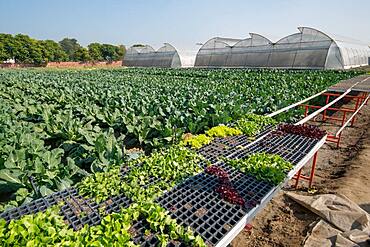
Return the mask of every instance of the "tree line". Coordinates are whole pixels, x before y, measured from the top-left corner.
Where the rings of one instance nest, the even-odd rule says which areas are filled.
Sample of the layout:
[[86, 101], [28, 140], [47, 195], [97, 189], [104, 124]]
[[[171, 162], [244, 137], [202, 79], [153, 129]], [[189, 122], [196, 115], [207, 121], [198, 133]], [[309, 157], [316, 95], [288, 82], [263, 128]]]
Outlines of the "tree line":
[[113, 61], [122, 60], [125, 53], [125, 46], [121, 45], [115, 46], [117, 45], [95, 43], [91, 43], [86, 48], [81, 46], [75, 38], [65, 38], [58, 42], [51, 40], [37, 40], [30, 37], [28, 35], [20, 34], [13, 35], [0, 33], [0, 63], [10, 59], [14, 59], [16, 63], [45, 64], [49, 62], [77, 61], [84, 62], [91, 61], [95, 62], [100, 61]]

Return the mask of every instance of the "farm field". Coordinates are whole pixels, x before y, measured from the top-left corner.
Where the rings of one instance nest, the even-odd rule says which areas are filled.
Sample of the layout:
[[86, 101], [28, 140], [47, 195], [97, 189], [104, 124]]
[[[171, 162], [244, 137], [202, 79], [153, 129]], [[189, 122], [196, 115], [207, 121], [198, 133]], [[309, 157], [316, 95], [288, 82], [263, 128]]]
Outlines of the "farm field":
[[[204, 159], [189, 149], [177, 145], [185, 133], [200, 134], [205, 132], [210, 136], [240, 131], [245, 134], [244, 129], [211, 128], [220, 124], [238, 123], [251, 113], [263, 115], [274, 111], [323, 90], [341, 80], [353, 77], [358, 72], [259, 70], [225, 69], [216, 70], [174, 69], [131, 69], [49, 70], [30, 69], [26, 70], [0, 70], [0, 146], [0, 187], [2, 210], [17, 206], [76, 184], [81, 193], [101, 203], [113, 196], [117, 196], [124, 191], [131, 200], [143, 204], [130, 206], [124, 213], [132, 218], [123, 220], [129, 225], [139, 218], [155, 218], [152, 223], [164, 234], [158, 236], [162, 243], [169, 239], [179, 239], [196, 246], [204, 246], [202, 240], [167, 218], [166, 211], [152, 203], [157, 196], [189, 177], [197, 174], [203, 170], [196, 165]], [[65, 233], [69, 241], [96, 241], [94, 233], [105, 231], [106, 225], [121, 221], [122, 214], [117, 214], [113, 218], [105, 219], [107, 223], [91, 228], [89, 237], [84, 238], [86, 229], [76, 233]], [[150, 156], [139, 159], [141, 166], [136, 166], [137, 161], [129, 161], [127, 149], [141, 148]], [[51, 210], [39, 217], [47, 217], [41, 220], [63, 221]], [[268, 164], [272, 158], [283, 167], [291, 166], [277, 157], [262, 157]], [[121, 167], [128, 168], [128, 176], [122, 183], [120, 179]], [[293, 113], [277, 120], [286, 121], [295, 118]], [[137, 189], [143, 184], [152, 184], [144, 191]], [[286, 176], [279, 171], [277, 184]], [[130, 237], [125, 235], [120, 241], [130, 243]], [[67, 231], [61, 223], [56, 230]], [[223, 174], [222, 170], [216, 169], [210, 173]], [[153, 177], [163, 179], [159, 182], [152, 182]], [[227, 187], [223, 193], [230, 192], [232, 188]], [[274, 182], [276, 173], [271, 175]], [[34, 190], [39, 187], [39, 193]]]
[[[1, 146], [6, 147], [1, 150], [1, 169], [4, 174], [10, 160], [14, 160], [14, 166], [25, 172], [28, 164], [32, 171], [36, 161], [42, 166], [48, 165], [52, 172], [56, 172], [61, 179], [69, 177], [73, 179], [65, 185], [71, 184], [88, 173], [104, 170], [108, 165], [120, 165], [123, 159], [125, 146], [155, 147], [173, 142], [175, 138], [179, 139], [183, 133], [199, 133], [213, 126], [238, 119], [247, 113], [257, 113], [261, 114], [271, 112], [318, 92], [339, 81], [353, 76], [355, 72], [283, 71], [208, 70], [133, 69], [115, 69], [111, 70], [10, 70], [0, 71], [1, 137]], [[21, 178], [14, 174], [2, 177], [1, 182], [6, 187]], [[49, 184], [44, 192], [61, 187], [60, 182], [45, 181], [42, 185]], [[64, 168], [69, 163], [71, 168], [60, 171], [61, 163]], [[38, 157], [37, 152], [49, 155], [49, 157]], [[48, 158], [47, 162], [43, 164], [43, 158]], [[25, 187], [31, 191], [30, 186]]]

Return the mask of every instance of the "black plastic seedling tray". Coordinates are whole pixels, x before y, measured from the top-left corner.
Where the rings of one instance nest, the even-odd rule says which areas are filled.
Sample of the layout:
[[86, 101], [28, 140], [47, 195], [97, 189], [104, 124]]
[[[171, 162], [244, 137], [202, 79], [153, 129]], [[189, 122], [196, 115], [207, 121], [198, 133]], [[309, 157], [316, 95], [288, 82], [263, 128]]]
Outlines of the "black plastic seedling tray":
[[0, 217], [5, 219], [7, 222], [18, 219], [25, 215], [34, 214], [45, 211], [48, 207], [62, 203], [61, 210], [61, 214], [71, 227], [75, 230], [79, 230], [86, 224], [90, 225], [90, 226], [99, 224], [101, 220], [101, 217], [99, 213], [100, 209], [104, 209], [106, 214], [119, 211], [123, 207], [128, 207], [131, 203], [131, 201], [123, 195], [112, 197], [102, 203], [98, 204], [91, 199], [87, 199], [78, 194], [76, 188], [71, 188], [66, 190], [54, 193], [44, 198], [40, 198], [22, 206], [8, 210], [0, 214]]
[[239, 149], [250, 144], [255, 140], [268, 133], [275, 127], [273, 126], [267, 126], [264, 130], [259, 133], [254, 137], [249, 137], [245, 135], [241, 135], [233, 136], [222, 138], [216, 138], [209, 144], [205, 145], [198, 150], [197, 149], [197, 153], [201, 155], [212, 164], [218, 162], [220, 158], [227, 157], [234, 153]]
[[65, 217], [69, 224], [74, 230], [78, 230], [82, 228], [85, 224], [92, 225], [100, 224], [101, 218], [98, 210], [99, 206], [96, 202], [89, 200], [91, 199], [86, 199], [79, 195], [77, 196], [72, 196], [64, 199], [64, 204], [61, 208], [61, 214]]
[[13, 208], [4, 212], [0, 214], [0, 217], [5, 219], [8, 223], [9, 222], [13, 219], [18, 219], [25, 215], [36, 214], [36, 213], [45, 211], [48, 208], [61, 202], [63, 202], [68, 198], [75, 196], [77, 196], [77, 190], [74, 188], [69, 188], [69, 189], [61, 191], [54, 193], [51, 195], [44, 198], [37, 199], [31, 202], [26, 204], [19, 207]]
[[[197, 153], [201, 155], [208, 161], [212, 164], [218, 162], [222, 157], [226, 157], [231, 154], [233, 153], [233, 149], [224, 144], [213, 141], [209, 144], [205, 145], [198, 150], [197, 149]], [[206, 163], [202, 163], [202, 167], [206, 167]]]
[[215, 246], [234, 225], [241, 220], [244, 215], [258, 204], [259, 202], [274, 186], [263, 181], [259, 181], [255, 178], [244, 174], [222, 163], [218, 164], [228, 172], [230, 180], [234, 187], [246, 202], [246, 206], [233, 205], [223, 200], [215, 190], [219, 180], [215, 177], [204, 173], [202, 173], [189, 179], [157, 199], [157, 202], [171, 213], [171, 216], [184, 226], [189, 226], [198, 234], [204, 238], [209, 246]]
[[293, 164], [297, 164], [301, 160], [309, 153], [318, 142], [319, 140], [298, 135], [292, 134], [278, 134], [270, 133], [262, 139], [256, 142], [251, 145], [246, 149], [240, 149], [236, 151], [229, 157], [233, 159], [238, 158], [245, 158], [253, 153], [262, 153], [262, 152], [279, 155], [286, 160]]

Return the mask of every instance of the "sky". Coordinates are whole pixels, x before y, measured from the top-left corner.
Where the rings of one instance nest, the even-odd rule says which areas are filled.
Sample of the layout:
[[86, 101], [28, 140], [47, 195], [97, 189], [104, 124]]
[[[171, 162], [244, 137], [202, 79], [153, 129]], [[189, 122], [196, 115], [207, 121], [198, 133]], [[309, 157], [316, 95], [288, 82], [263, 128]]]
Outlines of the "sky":
[[37, 39], [52, 39], [58, 41], [65, 37], [76, 38], [82, 45], [86, 46], [92, 42], [131, 45], [136, 43], [149, 44], [157, 49], [167, 42], [184, 51], [190, 51], [200, 48], [195, 43], [204, 43], [212, 37], [247, 38], [250, 32], [259, 33], [275, 41], [287, 35], [297, 32], [297, 26], [310, 26], [329, 33], [337, 34], [370, 43], [370, 0], [257, 0], [253, 1], [243, 0], [138, 0], [134, 1], [122, 0], [0, 0], [0, 33], [9, 33], [13, 34], [22, 33]]

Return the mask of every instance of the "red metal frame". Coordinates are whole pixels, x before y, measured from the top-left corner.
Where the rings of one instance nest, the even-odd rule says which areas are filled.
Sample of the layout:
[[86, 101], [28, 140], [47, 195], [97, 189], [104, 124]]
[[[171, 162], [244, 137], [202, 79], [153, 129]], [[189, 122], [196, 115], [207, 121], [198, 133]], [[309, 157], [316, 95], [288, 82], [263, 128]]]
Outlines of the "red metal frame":
[[[343, 97], [344, 99], [355, 100], [356, 100], [356, 103], [354, 108], [341, 107], [342, 108], [330, 107], [328, 108], [323, 111], [322, 116], [322, 121], [332, 120], [333, 121], [340, 122], [340, 128], [344, 125], [349, 114], [350, 113], [354, 113], [366, 98], [368, 94], [369, 93], [361, 93], [358, 95], [347, 95]], [[336, 143], [338, 148], [339, 148], [341, 139], [341, 132], [337, 137], [336, 134], [330, 134], [332, 133], [328, 134], [327, 142], [331, 142]], [[301, 106], [305, 107], [305, 111], [304, 115], [305, 117], [309, 114], [309, 109], [318, 109], [322, 108], [322, 106], [318, 106], [305, 104], [301, 104]], [[326, 103], [327, 105], [330, 101], [331, 97], [337, 97], [341, 96], [341, 94], [335, 93], [329, 93], [327, 92], [322, 94], [322, 96], [326, 96]], [[328, 110], [333, 111], [339, 112], [343, 113], [342, 117], [336, 117], [328, 116], [327, 113]], [[354, 116], [351, 121], [351, 125], [352, 127], [355, 123], [355, 116]]]
[[298, 172], [298, 173], [292, 178], [296, 180], [295, 184], [295, 188], [299, 187], [298, 186], [299, 180], [302, 179], [309, 181], [309, 187], [310, 189], [313, 183], [315, 172], [316, 165], [317, 161], [317, 158], [318, 152], [316, 152], [313, 157], [313, 160], [310, 175], [308, 176], [302, 175], [302, 169], [304, 168], [301, 168]]
[[[352, 100], [356, 100], [355, 108], [340, 107], [342, 108], [330, 107], [324, 110], [322, 114], [322, 121], [331, 120], [339, 122], [341, 127], [346, 123], [346, 119], [349, 114], [353, 114], [357, 111], [358, 107], [362, 104], [364, 100], [366, 100], [365, 104], [367, 105], [368, 101], [366, 99], [369, 93], [361, 93], [358, 95], [347, 95], [343, 97]], [[311, 170], [309, 176], [302, 175], [302, 167], [293, 178], [297, 181], [295, 181], [295, 188], [298, 188], [299, 180], [301, 179], [305, 180], [309, 182], [309, 189], [312, 186], [314, 178], [318, 152], [316, 152], [313, 157]], [[342, 131], [338, 135], [337, 133], [333, 134], [328, 134], [326, 141], [336, 143], [337, 148], [339, 148], [342, 135]], [[319, 109], [323, 106], [317, 106], [305, 104], [301, 104], [305, 109], [304, 116], [307, 117], [308, 115], [309, 109]], [[329, 104], [331, 97], [338, 97], [342, 95], [338, 93], [330, 93], [326, 92], [321, 95], [326, 96], [326, 105]], [[335, 117], [327, 116], [327, 110], [341, 112], [343, 113], [342, 117]], [[354, 115], [351, 121], [351, 126], [355, 125], [355, 117]]]

